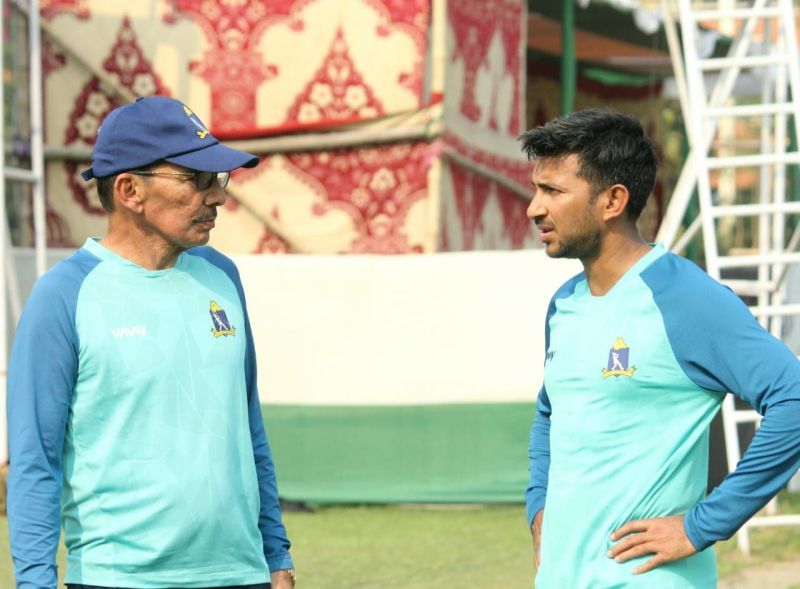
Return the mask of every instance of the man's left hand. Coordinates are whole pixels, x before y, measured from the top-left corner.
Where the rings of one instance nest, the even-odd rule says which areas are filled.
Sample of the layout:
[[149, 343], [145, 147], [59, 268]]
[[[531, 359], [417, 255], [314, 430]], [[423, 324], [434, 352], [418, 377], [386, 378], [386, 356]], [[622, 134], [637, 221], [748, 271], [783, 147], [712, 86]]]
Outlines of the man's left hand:
[[694, 555], [697, 551], [686, 535], [683, 514], [666, 517], [631, 521], [616, 530], [611, 536], [611, 541], [620, 541], [609, 550], [609, 557], [613, 558], [618, 562], [624, 562], [630, 559], [650, 554], [655, 555], [646, 562], [633, 570], [634, 575], [644, 573], [664, 564]]
[[271, 589], [294, 589], [294, 582], [291, 576], [287, 570], [276, 570], [270, 574]]

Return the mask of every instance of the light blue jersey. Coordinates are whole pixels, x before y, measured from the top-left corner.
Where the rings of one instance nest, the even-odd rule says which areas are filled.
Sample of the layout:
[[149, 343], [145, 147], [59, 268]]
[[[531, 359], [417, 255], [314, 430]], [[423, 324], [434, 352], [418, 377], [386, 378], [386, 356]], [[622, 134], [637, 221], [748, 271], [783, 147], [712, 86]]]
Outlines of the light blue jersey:
[[269, 569], [290, 568], [289, 543], [280, 517], [273, 465], [263, 428], [257, 391], [253, 344], [241, 285], [234, 264], [210, 248], [197, 248], [181, 254], [173, 268], [150, 272], [120, 257], [90, 239], [81, 250], [46, 274], [35, 286], [20, 322], [9, 368], [9, 430], [11, 462], [9, 482], [9, 519], [16, 578], [20, 588], [55, 587], [54, 557], [62, 518], [68, 552], [66, 582], [103, 586], [149, 588], [242, 585], [269, 581]]
[[[667, 589], [717, 587], [717, 574], [712, 542], [729, 537], [800, 468], [800, 362], [785, 346], [762, 329], [738, 298], [689, 262], [656, 246], [633, 266], [605, 296], [592, 296], [583, 273], [567, 282], [554, 296], [547, 317], [544, 381], [531, 438], [531, 481], [527, 493], [528, 522], [544, 507], [541, 565], [536, 578], [536, 589], [637, 587]], [[637, 576], [630, 572], [651, 556], [618, 563], [608, 557], [611, 533], [630, 520], [685, 514], [688, 537], [700, 553]], [[766, 418], [740, 466], [706, 499], [708, 463], [708, 427], [728, 390], [744, 398]]]

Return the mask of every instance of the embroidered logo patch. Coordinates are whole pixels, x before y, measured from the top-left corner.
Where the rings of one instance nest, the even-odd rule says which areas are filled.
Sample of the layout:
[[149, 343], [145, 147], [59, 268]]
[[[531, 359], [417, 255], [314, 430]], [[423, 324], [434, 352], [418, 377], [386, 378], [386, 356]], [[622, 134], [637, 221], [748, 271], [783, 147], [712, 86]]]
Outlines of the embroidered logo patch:
[[611, 376], [626, 376], [631, 377], [636, 370], [635, 366], [629, 366], [629, 355], [630, 349], [620, 336], [618, 337], [609, 352], [609, 356], [607, 368], [602, 370], [602, 374], [605, 379]]
[[211, 331], [215, 338], [222, 336], [235, 336], [236, 329], [230, 323], [224, 310], [213, 299], [210, 303], [210, 313], [213, 324]]

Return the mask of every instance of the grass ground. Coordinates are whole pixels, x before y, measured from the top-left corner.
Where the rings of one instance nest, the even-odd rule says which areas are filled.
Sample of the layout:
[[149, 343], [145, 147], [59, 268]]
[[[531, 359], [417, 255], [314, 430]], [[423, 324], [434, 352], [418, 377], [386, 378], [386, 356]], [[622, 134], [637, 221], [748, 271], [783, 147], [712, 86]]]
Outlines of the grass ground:
[[[396, 506], [338, 507], [319, 508], [312, 512], [291, 512], [285, 514], [285, 521], [294, 545], [292, 550], [301, 586], [311, 589], [427, 589], [446, 587], [484, 587], [490, 589], [531, 589], [533, 576], [530, 535], [525, 528], [523, 506], [425, 508]], [[735, 541], [722, 542], [717, 548], [721, 577], [728, 576], [745, 567], [800, 558], [800, 531], [796, 528], [756, 529], [752, 534], [753, 554], [748, 560], [737, 551]], [[13, 587], [6, 521], [4, 517], [0, 521], [0, 587]], [[781, 505], [787, 511], [800, 512], [800, 494], [784, 497]], [[63, 569], [63, 552], [59, 559]]]

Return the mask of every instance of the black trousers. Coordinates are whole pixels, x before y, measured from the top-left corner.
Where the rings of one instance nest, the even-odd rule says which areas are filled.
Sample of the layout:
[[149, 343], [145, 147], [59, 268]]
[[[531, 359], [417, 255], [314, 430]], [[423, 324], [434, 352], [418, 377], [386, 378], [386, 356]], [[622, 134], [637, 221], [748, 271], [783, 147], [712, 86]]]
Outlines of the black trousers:
[[[202, 588], [205, 589], [271, 589], [271, 583], [262, 583], [262, 584], [231, 586], [224, 587]], [[125, 589], [123, 588], [119, 588], [103, 587], [91, 585], [77, 584], [67, 584], [67, 589]]]

